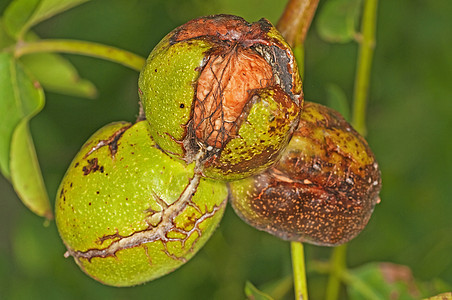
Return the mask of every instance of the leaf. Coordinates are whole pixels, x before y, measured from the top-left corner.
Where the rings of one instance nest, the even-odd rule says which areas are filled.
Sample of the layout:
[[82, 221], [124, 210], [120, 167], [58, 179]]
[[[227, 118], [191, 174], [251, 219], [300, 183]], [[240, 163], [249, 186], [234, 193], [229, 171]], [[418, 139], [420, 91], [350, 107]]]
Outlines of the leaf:
[[277, 299], [283, 299], [289, 293], [293, 291], [293, 279], [292, 274], [287, 275], [287, 276], [273, 280], [264, 284], [260, 287], [263, 292], [271, 296], [272, 298]]
[[419, 293], [410, 269], [406, 266], [389, 263], [370, 263], [353, 270], [350, 270], [352, 276], [348, 283], [347, 288], [349, 296], [349, 299], [393, 299], [394, 297], [397, 299], [419, 299]]
[[327, 96], [327, 105], [340, 113], [345, 119], [349, 121], [350, 114], [350, 110], [348, 101], [344, 91], [337, 85], [333, 84], [329, 84], [326, 88]]
[[427, 298], [424, 300], [452, 300], [452, 292], [446, 292], [448, 293], [443, 293], [435, 296], [433, 297]]
[[256, 288], [251, 282], [247, 281], [245, 285], [245, 294], [249, 300], [273, 300], [273, 298], [261, 291]]
[[0, 51], [10, 46], [14, 45], [15, 41], [10, 37], [6, 31], [6, 30], [2, 21], [2, 19], [0, 19]]
[[[97, 96], [97, 91], [95, 86], [89, 80], [81, 79], [76, 69], [69, 61], [59, 54], [49, 53], [38, 53], [24, 56], [20, 59], [25, 66], [46, 90], [68, 95], [83, 97], [92, 99]], [[28, 32], [25, 37], [26, 41], [36, 41], [40, 39], [34, 32]]]
[[24, 119], [19, 125], [14, 132], [11, 144], [11, 160], [10, 164], [11, 172], [11, 180], [16, 192], [24, 204], [32, 211], [38, 215], [46, 217], [48, 219], [52, 219], [52, 212], [48, 196], [41, 173], [33, 142], [28, 127], [28, 119]]
[[96, 87], [90, 81], [80, 78], [76, 68], [67, 60], [60, 55], [48, 53], [37, 53], [39, 54], [28, 55], [21, 58], [21, 60], [27, 69], [33, 74], [46, 90], [63, 94], [88, 98], [92, 99], [96, 97], [97, 93]]
[[0, 53], [0, 166], [0, 170], [6, 177], [10, 179], [17, 193], [25, 205], [38, 215], [42, 216], [51, 217], [51, 212], [50, 205], [43, 181], [32, 140], [31, 139], [28, 127], [28, 121], [42, 109], [44, 105], [44, 94], [42, 89], [38, 82], [31, 79], [25, 71], [21, 64], [17, 62], [11, 54], [7, 53]]
[[15, 0], [6, 8], [4, 15], [4, 24], [9, 34], [17, 39], [21, 37], [25, 33], [33, 26], [57, 14], [88, 1], [90, 0]]
[[14, 130], [22, 118], [24, 113], [21, 110], [21, 104], [16, 93], [15, 84], [16, 80], [15, 63], [11, 54], [5, 53], [0, 53], [0, 131], [0, 169], [6, 178], [10, 178], [9, 162], [10, 148], [10, 144]]
[[39, 6], [40, 0], [13, 0], [9, 5], [4, 12], [3, 21], [5, 28], [9, 35], [17, 39], [28, 20], [32, 17], [33, 13], [37, 8]]
[[319, 13], [316, 25], [317, 31], [321, 38], [329, 42], [334, 42], [345, 43], [354, 39], [360, 11], [362, 0], [328, 0]]

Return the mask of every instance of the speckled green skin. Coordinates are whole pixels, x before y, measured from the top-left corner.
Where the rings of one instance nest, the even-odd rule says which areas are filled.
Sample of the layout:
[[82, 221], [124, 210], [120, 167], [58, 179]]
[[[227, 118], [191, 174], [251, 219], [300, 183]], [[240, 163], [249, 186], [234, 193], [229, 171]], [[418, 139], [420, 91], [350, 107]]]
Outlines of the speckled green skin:
[[[152, 136], [161, 149], [169, 154], [191, 163], [196, 155], [194, 148], [201, 144], [194, 138], [195, 134], [190, 127], [198, 79], [209, 56], [217, 53], [224, 45], [215, 44], [216, 38], [212, 38], [207, 35], [219, 35], [221, 28], [215, 34], [215, 29], [209, 28], [209, 33], [202, 34], [203, 26], [199, 26], [199, 36], [184, 40], [173, 38], [181, 32], [183, 25], [166, 35], [149, 55], [139, 77], [139, 95], [144, 108], [146, 118], [150, 124]], [[291, 81], [283, 83], [289, 86], [284, 92], [290, 90], [290, 94], [283, 94], [279, 85], [260, 90], [255, 96], [263, 98], [258, 101], [249, 101], [237, 122], [239, 128], [236, 135], [230, 137], [224, 147], [211, 155], [205, 145], [201, 147], [205, 154], [200, 160], [203, 176], [220, 180], [237, 180], [263, 171], [277, 160], [286, 146], [297, 124], [302, 104], [302, 85], [297, 66], [289, 46], [283, 39], [280, 33], [267, 21], [260, 20], [268, 26], [260, 38], [273, 47], [282, 47], [280, 55], [283, 51], [288, 57], [280, 67], [290, 74], [280, 75], [282, 80]], [[221, 15], [218, 17], [240, 22], [244, 19], [232, 16]], [[203, 19], [215, 18], [214, 15]]]
[[180, 141], [185, 137], [186, 131], [185, 126], [190, 118], [196, 81], [200, 73], [199, 69], [207, 52], [212, 46], [208, 41], [198, 40], [170, 45], [169, 40], [172, 34], [170, 33], [156, 46], [147, 59], [145, 67], [141, 71], [139, 79], [140, 97], [143, 104], [147, 119], [150, 125], [150, 131], [156, 143], [166, 152], [182, 157], [184, 154]]
[[298, 129], [295, 132], [281, 159], [267, 171], [258, 175], [230, 183], [230, 200], [234, 209], [241, 218], [255, 228], [266, 231], [282, 239], [309, 243], [326, 246], [336, 246], [351, 240], [366, 227], [375, 205], [379, 202], [379, 194], [381, 186], [380, 170], [374, 156], [365, 140], [335, 111], [319, 104], [305, 102]]
[[67, 255], [73, 256], [78, 265], [89, 275], [104, 284], [116, 286], [127, 286], [139, 284], [159, 277], [176, 269], [189, 259], [203, 246], [219, 223], [223, 214], [227, 197], [227, 189], [223, 183], [200, 179], [199, 175], [195, 175], [193, 164], [187, 166], [159, 150], [151, 138], [147, 122], [142, 121], [133, 125], [123, 122], [109, 124], [94, 134], [81, 149], [72, 162], [60, 186], [56, 201], [56, 223], [60, 234], [68, 250]]

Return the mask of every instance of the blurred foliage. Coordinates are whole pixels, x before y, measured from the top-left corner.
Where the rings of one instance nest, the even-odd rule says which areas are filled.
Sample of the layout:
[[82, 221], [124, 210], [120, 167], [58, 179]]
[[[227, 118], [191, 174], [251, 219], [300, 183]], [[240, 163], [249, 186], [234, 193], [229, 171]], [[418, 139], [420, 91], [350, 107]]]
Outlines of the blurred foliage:
[[[384, 261], [409, 266], [424, 296], [451, 290], [452, 276], [452, 184], [452, 140], [449, 135], [452, 124], [451, 78], [452, 62], [452, 19], [452, 1], [399, 0], [379, 2], [376, 51], [374, 60], [368, 112], [368, 140], [379, 161], [383, 177], [382, 203], [378, 205], [368, 226], [348, 247], [348, 263], [351, 268], [362, 266], [353, 272], [366, 272], [374, 280], [382, 280], [361, 265], [371, 261]], [[229, 208], [221, 225], [207, 245], [188, 263], [177, 271], [160, 279], [138, 287], [121, 289], [104, 286], [83, 274], [72, 260], [63, 258], [64, 248], [53, 222], [44, 227], [43, 219], [34, 215], [24, 207], [5, 178], [0, 176], [0, 299], [130, 299], [136, 297], [154, 299], [244, 299], [244, 283], [249, 280], [258, 287], [286, 278], [291, 272], [289, 244], [245, 225]], [[268, 0], [193, 0], [189, 1], [167, 0], [138, 1], [94, 0], [52, 18], [34, 28], [40, 37], [82, 39], [119, 47], [146, 56], [161, 38], [175, 27], [197, 16], [218, 13], [237, 14], [252, 22], [264, 16], [275, 24], [286, 3]], [[53, 200], [58, 184], [71, 160], [82, 144], [94, 131], [109, 122], [120, 120], [133, 121], [138, 113], [137, 73], [124, 67], [96, 59], [71, 55], [63, 55], [78, 68], [80, 76], [94, 83], [99, 93], [96, 101], [46, 92], [46, 106], [30, 123], [47, 190]], [[306, 41], [304, 90], [307, 99], [325, 104], [333, 97], [351, 99], [354, 79], [357, 43], [331, 44], [323, 41], [315, 30], [311, 30]], [[322, 299], [327, 277], [312, 270], [308, 274], [310, 299]], [[331, 249], [305, 245], [308, 271], [310, 261], [328, 259]], [[0, 1], [1, 14], [10, 1]], [[292, 290], [286, 289], [285, 298], [292, 299]], [[320, 1], [319, 10], [328, 2]], [[336, 88], [333, 96], [331, 86]]]

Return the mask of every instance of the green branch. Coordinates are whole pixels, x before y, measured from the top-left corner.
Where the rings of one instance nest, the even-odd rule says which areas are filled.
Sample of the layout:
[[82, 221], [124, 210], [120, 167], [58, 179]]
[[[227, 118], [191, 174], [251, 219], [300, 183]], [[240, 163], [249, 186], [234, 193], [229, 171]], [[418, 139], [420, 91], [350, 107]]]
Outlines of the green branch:
[[304, 250], [303, 244], [298, 242], [291, 242], [291, 250], [293, 270], [294, 281], [295, 297], [296, 300], [308, 300], [307, 286], [305, 265]]
[[355, 129], [362, 135], [366, 135], [366, 126], [365, 122], [366, 114], [366, 109], [372, 61], [375, 45], [376, 18], [377, 16], [377, 4], [378, 0], [366, 0], [364, 6], [364, 11], [362, 19], [361, 32], [359, 43], [360, 44], [359, 49], [357, 67], [355, 79], [352, 123]]
[[123, 65], [139, 72], [144, 64], [145, 63], [145, 59], [131, 52], [117, 48], [96, 43], [73, 40], [52, 40], [42, 40], [30, 42], [21, 42], [17, 44], [14, 53], [16, 57], [20, 57], [24, 55], [42, 52], [55, 52], [76, 54], [95, 57], [111, 61]]

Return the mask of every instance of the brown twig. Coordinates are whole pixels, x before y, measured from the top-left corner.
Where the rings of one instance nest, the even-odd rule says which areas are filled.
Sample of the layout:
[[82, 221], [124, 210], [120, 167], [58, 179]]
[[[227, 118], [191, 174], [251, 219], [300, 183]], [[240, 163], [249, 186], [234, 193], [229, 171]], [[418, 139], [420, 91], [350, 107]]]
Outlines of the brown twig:
[[289, 1], [281, 17], [278, 22], [277, 27], [278, 29], [289, 44], [293, 47], [303, 44], [308, 30], [316, 10], [319, 0], [289, 0]]

